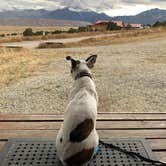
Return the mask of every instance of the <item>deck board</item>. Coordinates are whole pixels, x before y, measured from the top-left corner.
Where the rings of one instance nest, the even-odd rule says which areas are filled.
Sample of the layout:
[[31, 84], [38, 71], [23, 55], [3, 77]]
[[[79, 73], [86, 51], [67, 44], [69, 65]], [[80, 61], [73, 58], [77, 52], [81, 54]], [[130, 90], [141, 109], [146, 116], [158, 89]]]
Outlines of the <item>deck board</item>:
[[[166, 113], [108, 113], [98, 113], [97, 128], [99, 134], [101, 139], [124, 138], [146, 138], [150, 144], [155, 155], [162, 161], [166, 162]], [[49, 114], [0, 114], [0, 151], [9, 138], [26, 138], [51, 139], [55, 139], [59, 128], [62, 123], [63, 119], [63, 115]]]
[[[97, 125], [97, 129], [107, 129], [105, 130], [112, 129], [153, 129], [166, 129], [166, 121], [146, 121], [148, 120], [140, 121], [113, 121], [109, 120], [111, 121], [98, 121]], [[33, 122], [0, 122], [0, 130], [31, 130], [35, 129], [42, 130], [48, 130], [53, 129], [51, 130], [58, 129], [59, 129], [62, 123], [62, 121], [60, 122], [56, 122], [52, 121], [54, 122], [37, 122], [39, 123]]]
[[[156, 120], [165, 121], [166, 119], [166, 113], [158, 113], [160, 114], [154, 113], [148, 113], [150, 114], [144, 113], [128, 113], [130, 114], [124, 113], [103, 113], [99, 113], [98, 118], [99, 121], [106, 120], [122, 120], [126, 121], [130, 120], [134, 121], [145, 120]], [[55, 114], [20, 114], [0, 114], [0, 119], [1, 123], [3, 121], [62, 121], [64, 116], [63, 115]]]

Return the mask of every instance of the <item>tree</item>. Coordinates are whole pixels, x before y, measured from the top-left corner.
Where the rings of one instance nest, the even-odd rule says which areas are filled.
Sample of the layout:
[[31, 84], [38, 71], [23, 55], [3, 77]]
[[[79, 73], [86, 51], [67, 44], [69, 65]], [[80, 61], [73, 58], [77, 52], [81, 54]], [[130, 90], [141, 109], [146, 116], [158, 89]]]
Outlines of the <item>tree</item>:
[[159, 21], [155, 22], [155, 24], [153, 24], [153, 27], [166, 26], [166, 21], [162, 22]]
[[128, 30], [132, 28], [133, 27], [129, 24], [127, 24], [126, 29]]
[[122, 29], [118, 26], [117, 25], [117, 24], [113, 22], [109, 22], [107, 28], [107, 30], [119, 30]]
[[32, 36], [34, 34], [32, 28], [28, 28], [26, 29], [25, 29], [24, 33], [23, 31], [23, 36]]

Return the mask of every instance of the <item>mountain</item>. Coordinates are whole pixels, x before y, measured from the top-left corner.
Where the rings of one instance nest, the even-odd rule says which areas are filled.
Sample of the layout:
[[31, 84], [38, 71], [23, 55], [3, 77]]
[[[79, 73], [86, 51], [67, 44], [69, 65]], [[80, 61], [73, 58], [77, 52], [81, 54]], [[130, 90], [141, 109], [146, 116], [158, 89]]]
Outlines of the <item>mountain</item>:
[[149, 24], [153, 24], [157, 21], [166, 21], [166, 10], [162, 10], [157, 8], [149, 10], [148, 10], [137, 15], [133, 16], [124, 16], [114, 17], [113, 20], [121, 20], [127, 23], [135, 23], [146, 24], [144, 25]]
[[99, 13], [91, 11], [78, 11], [80, 12], [74, 11], [68, 8], [63, 8], [65, 9], [60, 9], [53, 11], [50, 12], [45, 15], [45, 18], [50, 18], [61, 19], [63, 18], [65, 20], [76, 20], [85, 21], [89, 22], [94, 23], [98, 20], [109, 19], [111, 18], [107, 15], [103, 13]]
[[33, 18], [0, 18], [0, 25], [3, 26], [36, 26], [43, 27], [41, 26], [45, 27], [60, 26], [68, 26], [70, 27], [75, 26], [75, 27], [88, 25], [89, 24], [88, 22], [80, 21], [65, 20], [49, 19]]
[[[151, 9], [134, 16], [125, 16], [111, 17], [103, 13], [98, 13], [93, 11], [76, 9], [66, 8], [61, 8], [63, 9], [59, 9], [52, 11], [42, 9], [40, 10], [21, 10], [17, 9], [12, 11], [6, 11], [0, 12], [0, 25], [8, 25], [8, 23], [13, 25], [31, 25], [31, 20], [33, 21], [32, 25], [40, 23], [39, 24], [41, 27], [42, 23], [42, 18], [45, 23], [45, 24], [49, 24], [46, 26], [51, 26], [58, 25], [58, 24], [62, 25], [60, 21], [61, 19], [63, 23], [63, 25], [69, 25], [69, 21], [71, 22], [70, 23], [76, 26], [82, 25], [86, 25], [89, 23], [94, 23], [98, 20], [121, 20], [127, 23], [132, 23], [149, 24], [153, 24], [157, 21], [166, 21], [166, 10], [157, 9]], [[45, 21], [48, 20], [48, 23]], [[75, 22], [72, 21], [77, 21]]]
[[39, 19], [49, 19], [66, 20], [82, 21], [94, 23], [98, 20], [105, 19], [109, 19], [111, 18], [107, 15], [103, 13], [99, 13], [91, 11], [75, 11], [68, 8], [64, 8], [62, 9], [58, 9], [53, 11], [43, 10], [22, 10], [6, 11], [0, 12], [0, 18], [11, 19], [11, 18], [30, 19], [38, 18]]

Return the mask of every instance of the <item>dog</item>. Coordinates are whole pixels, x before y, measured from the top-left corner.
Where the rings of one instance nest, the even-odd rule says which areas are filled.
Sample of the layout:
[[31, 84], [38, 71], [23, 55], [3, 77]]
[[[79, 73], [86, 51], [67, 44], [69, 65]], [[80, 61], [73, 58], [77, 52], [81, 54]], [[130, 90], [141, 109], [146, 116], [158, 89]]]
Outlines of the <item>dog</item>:
[[74, 83], [72, 87], [71, 91], [69, 95], [68, 104], [64, 116], [64, 121], [58, 133], [56, 140], [56, 147], [58, 156], [63, 165], [71, 165], [75, 166], [82, 165], [86, 164], [96, 154], [96, 150], [98, 146], [99, 142], [99, 137], [96, 130], [97, 106], [98, 108], [98, 97], [93, 79], [91, 73], [90, 69], [93, 68], [97, 58], [97, 55], [93, 55], [85, 60], [76, 60], [69, 56], [65, 58], [71, 62], [71, 74], [74, 80]]

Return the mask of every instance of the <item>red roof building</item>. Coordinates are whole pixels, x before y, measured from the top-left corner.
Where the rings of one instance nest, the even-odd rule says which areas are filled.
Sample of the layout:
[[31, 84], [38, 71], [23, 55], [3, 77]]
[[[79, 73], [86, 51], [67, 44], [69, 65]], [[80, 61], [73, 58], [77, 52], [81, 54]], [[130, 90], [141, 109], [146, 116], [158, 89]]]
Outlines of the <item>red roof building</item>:
[[132, 28], [142, 28], [142, 25], [140, 24], [130, 24]]
[[118, 24], [116, 25], [122, 28], [125, 27], [124, 22], [122, 21], [113, 21], [111, 22]]

